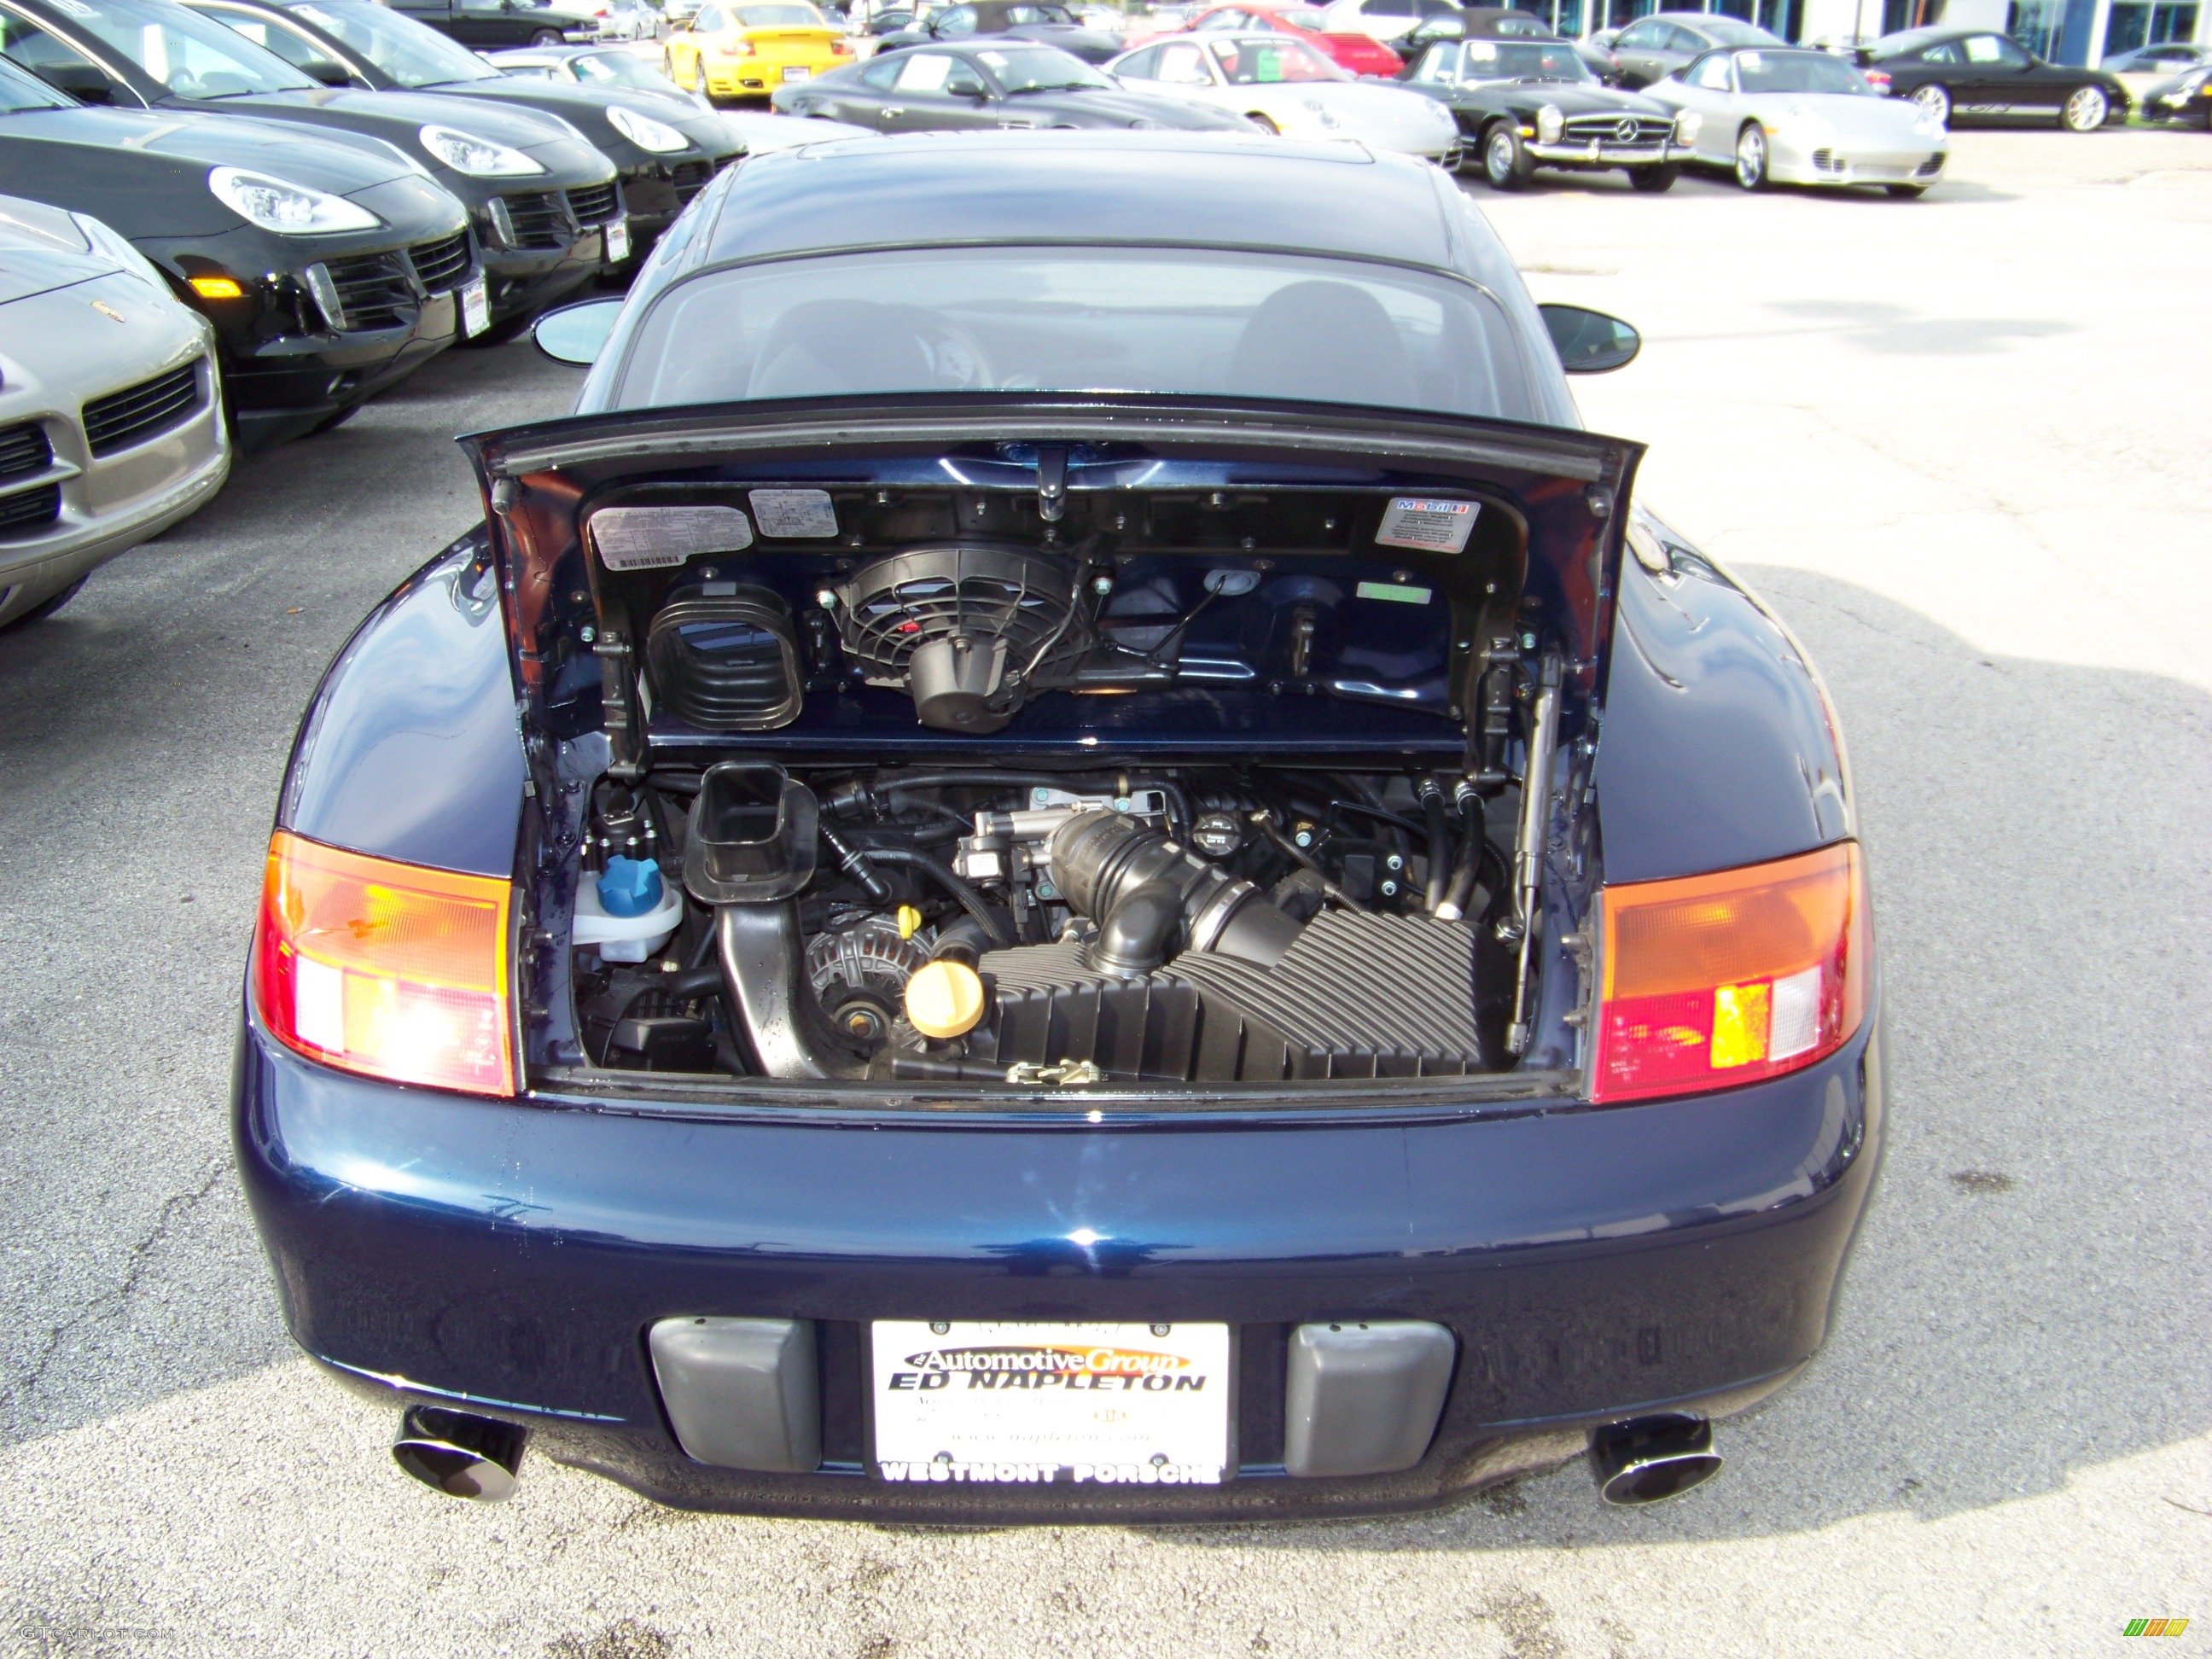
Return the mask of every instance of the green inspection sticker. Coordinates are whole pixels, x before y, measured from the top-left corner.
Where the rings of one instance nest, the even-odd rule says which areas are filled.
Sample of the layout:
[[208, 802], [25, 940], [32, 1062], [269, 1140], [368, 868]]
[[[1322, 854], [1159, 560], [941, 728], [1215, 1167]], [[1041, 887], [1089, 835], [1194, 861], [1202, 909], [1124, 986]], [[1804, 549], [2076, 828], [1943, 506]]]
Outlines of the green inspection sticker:
[[1357, 586], [1355, 592], [1357, 599], [1382, 600], [1416, 605], [1427, 605], [1432, 598], [1432, 589], [1425, 587], [1362, 580]]

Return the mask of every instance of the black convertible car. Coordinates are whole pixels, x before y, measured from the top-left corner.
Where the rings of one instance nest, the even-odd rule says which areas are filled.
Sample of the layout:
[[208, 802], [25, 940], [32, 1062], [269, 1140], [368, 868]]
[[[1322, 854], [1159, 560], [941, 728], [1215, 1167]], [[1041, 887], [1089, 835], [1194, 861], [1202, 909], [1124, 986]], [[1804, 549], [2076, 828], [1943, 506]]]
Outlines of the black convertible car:
[[459, 295], [479, 277], [465, 207], [397, 152], [351, 137], [233, 116], [82, 106], [0, 58], [0, 173], [9, 193], [95, 216], [150, 259], [180, 297], [215, 325], [223, 397], [238, 445], [249, 451], [336, 422], [455, 341], [464, 324]]
[[1089, 64], [1054, 48], [1013, 42], [993, 42], [906, 52], [854, 64], [805, 82], [785, 84], [772, 94], [771, 105], [780, 113], [832, 118], [890, 133], [979, 129], [1085, 128], [1165, 128], [1201, 131], [1256, 131], [1243, 117], [1181, 99], [1132, 90]]
[[726, 176], [684, 216], [630, 294], [548, 314], [539, 343], [592, 367], [574, 415], [469, 438], [487, 519], [398, 588], [348, 643], [308, 709], [279, 800], [234, 1072], [236, 1157], [292, 1334], [327, 1370], [401, 1413], [401, 1466], [457, 1496], [510, 1491], [529, 1443], [674, 1504], [885, 1522], [1280, 1520], [1415, 1508], [1583, 1451], [1612, 1502], [1665, 1498], [1714, 1473], [1713, 1422], [1786, 1384], [1817, 1352], [1876, 1166], [1885, 1112], [1879, 978], [1841, 737], [1817, 674], [1769, 610], [1636, 504], [1639, 444], [1583, 430], [1561, 371], [1625, 362], [1634, 331], [1596, 313], [1537, 309], [1492, 228], [1433, 165], [1340, 145], [1176, 134], [1000, 133], [775, 152]]
[[1069, 8], [1051, 0], [967, 0], [932, 12], [924, 21], [880, 32], [877, 56], [923, 45], [949, 44], [979, 37], [994, 37], [1054, 46], [1094, 64], [1103, 64], [1124, 50], [1123, 41], [1116, 35], [1084, 27]]
[[310, 75], [368, 89], [419, 91], [475, 101], [493, 111], [535, 111], [565, 120], [615, 166], [620, 211], [592, 220], [597, 201], [534, 200], [517, 224], [522, 237], [538, 245], [566, 231], [567, 222], [603, 222], [611, 265], [634, 264], [714, 173], [744, 154], [720, 118], [675, 94], [572, 86], [510, 76], [426, 25], [373, 0], [187, 0], [195, 9], [229, 24]]
[[1641, 94], [1604, 86], [1592, 72], [1572, 42], [1552, 40], [1478, 38], [1429, 44], [1399, 78], [1408, 88], [1437, 98], [1452, 110], [1466, 141], [1466, 150], [1494, 189], [1525, 188], [1539, 167], [1578, 171], [1623, 169], [1638, 191], [1663, 191], [1673, 187], [1696, 135], [1697, 115], [1676, 112]]
[[2118, 77], [2099, 70], [2050, 64], [2033, 56], [2008, 37], [1994, 31], [1933, 27], [1888, 34], [1856, 55], [1869, 80], [1895, 96], [1911, 99], [1947, 125], [2055, 123], [2068, 131], [2085, 133], [2127, 118], [2130, 96]]
[[0, 23], [7, 56], [58, 88], [90, 103], [172, 111], [202, 109], [382, 140], [470, 208], [485, 284], [465, 295], [465, 321], [471, 336], [507, 319], [521, 321], [593, 278], [604, 260], [600, 224], [619, 212], [611, 165], [573, 131], [530, 111], [465, 105], [432, 94], [365, 93], [326, 86], [210, 16], [166, 0], [21, 0], [21, 13]]

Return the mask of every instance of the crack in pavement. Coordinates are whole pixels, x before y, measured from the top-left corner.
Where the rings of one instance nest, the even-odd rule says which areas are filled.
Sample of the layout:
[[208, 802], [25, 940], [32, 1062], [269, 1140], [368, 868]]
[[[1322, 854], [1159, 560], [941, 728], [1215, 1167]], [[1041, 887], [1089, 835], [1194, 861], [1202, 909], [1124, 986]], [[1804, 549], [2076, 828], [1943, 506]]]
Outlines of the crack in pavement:
[[52, 1327], [27, 1372], [0, 1391], [0, 1425], [11, 1431], [30, 1415], [33, 1401], [70, 1334], [111, 1310], [126, 1305], [140, 1283], [154, 1250], [167, 1237], [177, 1219], [207, 1198], [232, 1168], [232, 1158], [227, 1153], [218, 1158], [198, 1188], [165, 1199], [150, 1231], [131, 1247], [130, 1265], [115, 1288], [86, 1304], [76, 1315]]

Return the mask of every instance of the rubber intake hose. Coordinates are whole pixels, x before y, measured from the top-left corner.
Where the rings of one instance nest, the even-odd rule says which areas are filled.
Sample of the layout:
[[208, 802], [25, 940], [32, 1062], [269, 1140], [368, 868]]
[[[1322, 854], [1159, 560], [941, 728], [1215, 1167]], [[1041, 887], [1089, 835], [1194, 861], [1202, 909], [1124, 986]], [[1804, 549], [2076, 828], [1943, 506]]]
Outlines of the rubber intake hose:
[[[1075, 815], [1054, 831], [1048, 846], [1053, 882], [1072, 908], [1102, 923], [1102, 945], [1107, 923], [1124, 902], [1155, 884], [1164, 884], [1179, 908], [1183, 948], [1215, 952], [1271, 968], [1280, 961], [1299, 935], [1303, 925], [1278, 908], [1249, 882], [1235, 878], [1131, 816], [1095, 811]], [[1156, 895], [1148, 893], [1143, 905], [1148, 915], [1141, 930], [1134, 915], [1113, 951], [1141, 955]]]
[[1427, 846], [1427, 871], [1425, 908], [1432, 914], [1437, 911], [1444, 901], [1451, 881], [1451, 842], [1442, 792], [1431, 789], [1425, 792], [1422, 798]]

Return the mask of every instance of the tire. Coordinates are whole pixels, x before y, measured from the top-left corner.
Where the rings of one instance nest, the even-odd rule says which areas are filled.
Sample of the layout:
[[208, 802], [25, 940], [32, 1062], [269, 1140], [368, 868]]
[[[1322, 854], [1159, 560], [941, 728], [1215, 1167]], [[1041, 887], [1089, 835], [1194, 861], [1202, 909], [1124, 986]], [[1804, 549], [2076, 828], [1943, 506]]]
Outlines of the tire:
[[83, 587], [89, 577], [82, 577], [4, 624], [0, 624], [0, 634], [29, 628], [52, 616], [70, 602]]
[[550, 29], [539, 29], [532, 34], [527, 45], [532, 47], [556, 46], [564, 43], [560, 31]]
[[1756, 123], [1747, 123], [1740, 132], [1735, 149], [1735, 176], [1740, 185], [1749, 191], [1765, 188], [1769, 181], [1770, 154], [1764, 130]]
[[1920, 88], [1911, 94], [1911, 100], [1923, 111], [1948, 127], [1953, 107], [1948, 88], [1939, 83], [1929, 83]]
[[1680, 168], [1679, 164], [1671, 164], [1632, 168], [1628, 171], [1632, 188], [1645, 193], [1662, 193], [1671, 189], [1680, 177]]
[[2060, 112], [2059, 123], [2065, 131], [2079, 133], [2093, 131], [2101, 129], [2109, 117], [2111, 107], [2109, 96], [2101, 87], [2086, 85], [2077, 88], [2069, 95]]
[[1255, 112], [1248, 113], [1247, 118], [1258, 127], [1272, 135], [1279, 136], [1280, 130], [1277, 124], [1266, 115]]
[[1506, 120], [1493, 123], [1482, 136], [1480, 161], [1485, 181], [1492, 188], [1504, 191], [1517, 191], [1528, 186], [1534, 172], [1534, 164], [1512, 124]]
[[1923, 185], [1893, 184], [1885, 186], [1887, 191], [1891, 197], [1902, 199], [1917, 199], [1924, 195], [1927, 187]]

